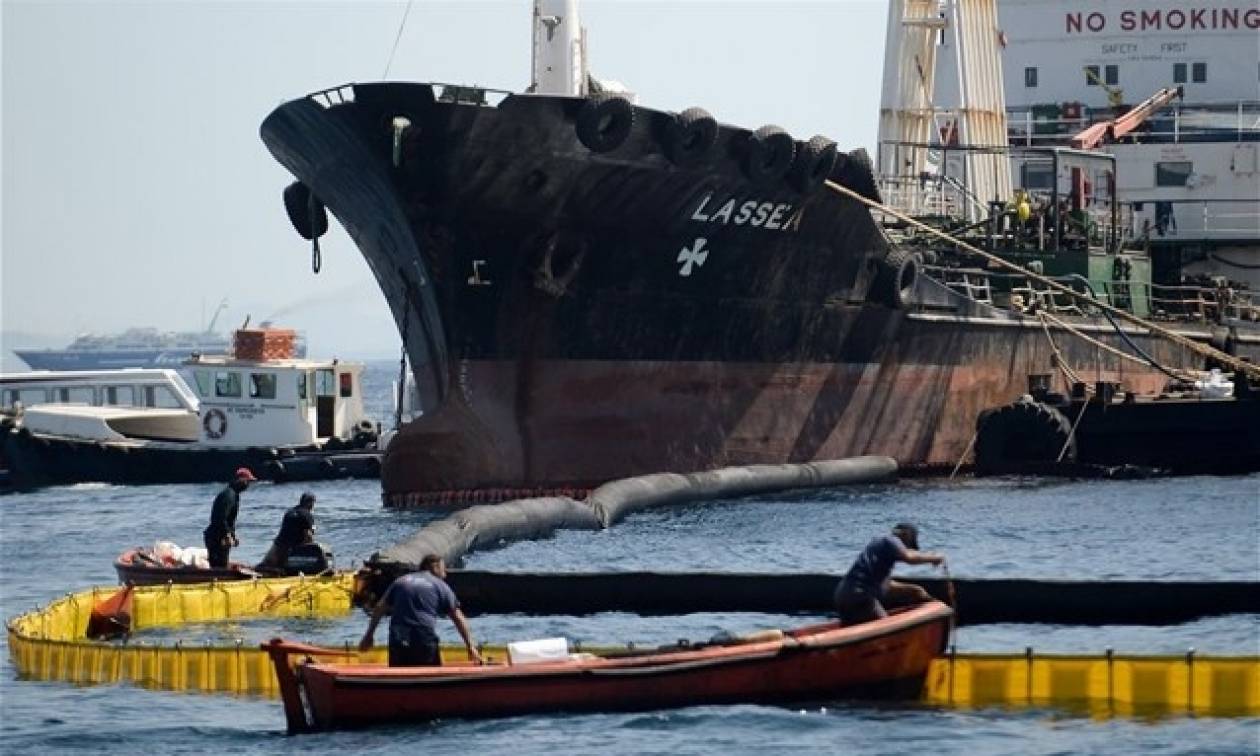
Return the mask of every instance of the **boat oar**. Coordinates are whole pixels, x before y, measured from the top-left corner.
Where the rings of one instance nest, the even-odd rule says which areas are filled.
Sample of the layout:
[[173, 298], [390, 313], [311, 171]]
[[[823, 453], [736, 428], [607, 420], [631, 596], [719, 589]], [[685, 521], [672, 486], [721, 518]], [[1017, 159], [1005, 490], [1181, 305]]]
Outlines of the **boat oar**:
[[270, 653], [274, 652], [280, 654], [305, 654], [309, 656], [324, 656], [353, 657], [357, 655], [357, 651], [316, 646], [304, 643], [285, 640], [281, 638], [273, 638], [269, 643], [262, 644], [262, 648]]
[[956, 615], [957, 613], [957, 604], [955, 588], [947, 563], [941, 561], [941, 565], [945, 580], [947, 592], [947, 602], [950, 607], [954, 609]]

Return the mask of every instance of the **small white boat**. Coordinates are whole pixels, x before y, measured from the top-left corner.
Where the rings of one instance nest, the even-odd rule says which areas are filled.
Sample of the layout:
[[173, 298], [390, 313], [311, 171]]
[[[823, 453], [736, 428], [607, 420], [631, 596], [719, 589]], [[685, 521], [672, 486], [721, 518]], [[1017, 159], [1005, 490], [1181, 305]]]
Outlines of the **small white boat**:
[[174, 370], [130, 370], [0, 375], [0, 395], [4, 413], [0, 423], [0, 449], [16, 487], [71, 482], [162, 483], [226, 480], [237, 467], [248, 467], [260, 477], [288, 479], [378, 475], [377, 426], [363, 411], [361, 363], [293, 358], [294, 333], [283, 329], [241, 329], [236, 332], [233, 356], [195, 357], [185, 364], [191, 385]]

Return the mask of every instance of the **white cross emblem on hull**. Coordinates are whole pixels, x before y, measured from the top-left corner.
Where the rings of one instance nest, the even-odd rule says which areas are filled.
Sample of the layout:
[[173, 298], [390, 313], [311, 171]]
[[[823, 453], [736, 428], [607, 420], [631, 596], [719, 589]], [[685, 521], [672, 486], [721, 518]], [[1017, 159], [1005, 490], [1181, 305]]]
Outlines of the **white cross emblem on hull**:
[[698, 236], [691, 247], [684, 246], [679, 253], [676, 261], [682, 265], [678, 275], [685, 277], [690, 276], [693, 268], [702, 266], [710, 253], [704, 249], [707, 243], [707, 239]]

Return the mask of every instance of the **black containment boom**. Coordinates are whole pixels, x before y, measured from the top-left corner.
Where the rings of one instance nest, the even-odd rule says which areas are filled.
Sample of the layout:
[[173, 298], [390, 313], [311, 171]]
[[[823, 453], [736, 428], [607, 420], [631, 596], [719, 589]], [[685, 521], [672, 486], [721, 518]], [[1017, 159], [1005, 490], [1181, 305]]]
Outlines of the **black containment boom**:
[[[649, 615], [672, 615], [702, 612], [747, 612], [788, 614], [828, 614], [832, 609], [832, 594], [840, 576], [819, 574], [668, 573], [646, 572], [541, 574], [452, 571], [448, 577], [468, 614], [523, 613], [541, 615], [581, 615], [617, 611]], [[1018, 579], [953, 579], [959, 624], [1028, 623], [1162, 625], [1233, 613], [1260, 613], [1260, 582], [1065, 581]], [[921, 586], [943, 601], [949, 597], [945, 579], [898, 578]]]

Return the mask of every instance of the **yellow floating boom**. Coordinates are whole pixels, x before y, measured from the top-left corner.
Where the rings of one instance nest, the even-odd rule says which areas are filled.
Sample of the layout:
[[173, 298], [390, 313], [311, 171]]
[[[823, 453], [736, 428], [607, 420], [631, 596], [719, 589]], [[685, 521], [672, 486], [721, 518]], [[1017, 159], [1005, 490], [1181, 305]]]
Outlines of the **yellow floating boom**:
[[[934, 661], [924, 684], [923, 699], [928, 704], [949, 707], [1065, 707], [1098, 716], [1153, 716], [1183, 713], [1216, 716], [1260, 716], [1260, 657], [1160, 656], [1103, 655], [1096, 656], [1032, 654], [951, 654]], [[23, 678], [84, 684], [125, 682], [152, 689], [278, 697], [278, 687], [269, 657], [254, 645], [123, 644], [91, 641], [84, 637], [92, 607], [117, 589], [97, 588], [71, 594], [7, 622], [8, 644], [14, 665]], [[350, 613], [353, 575], [342, 574], [321, 578], [286, 578], [199, 584], [137, 587], [133, 595], [133, 631], [192, 623], [268, 617], [326, 618]], [[354, 661], [384, 664], [384, 651], [378, 648], [364, 654], [346, 648]], [[442, 649], [443, 658], [452, 661], [464, 659], [462, 646]], [[491, 647], [483, 655], [505, 659], [504, 649]]]
[[1128, 655], [1038, 655], [1029, 650], [1022, 654], [951, 654], [934, 662], [925, 683], [923, 699], [930, 704], [955, 707], [1067, 707], [1098, 716], [1151, 716], [1183, 714], [1218, 716], [1254, 716], [1260, 714], [1260, 656], [1228, 657], [1198, 655], [1192, 652], [1180, 656]]

